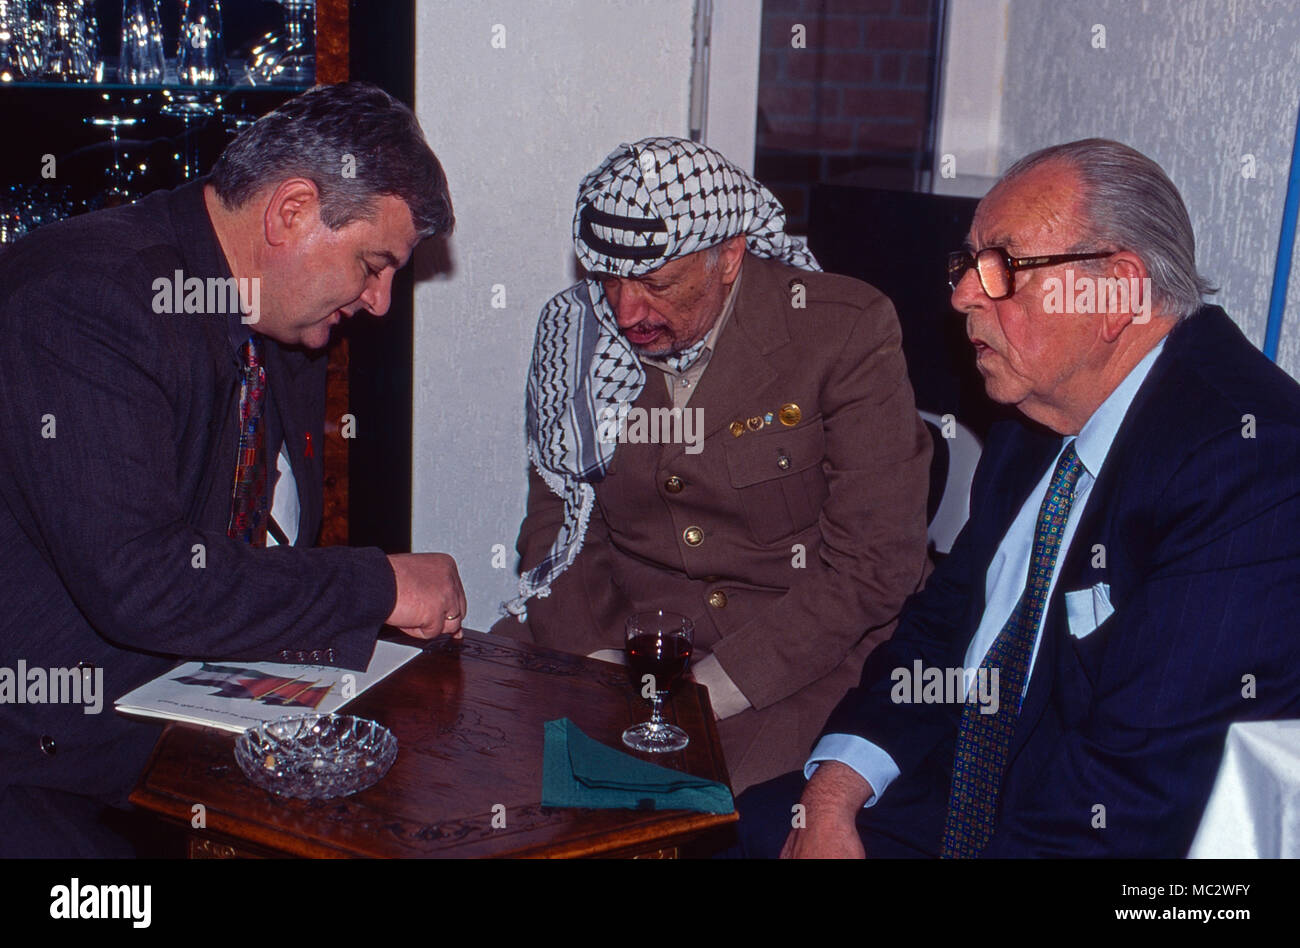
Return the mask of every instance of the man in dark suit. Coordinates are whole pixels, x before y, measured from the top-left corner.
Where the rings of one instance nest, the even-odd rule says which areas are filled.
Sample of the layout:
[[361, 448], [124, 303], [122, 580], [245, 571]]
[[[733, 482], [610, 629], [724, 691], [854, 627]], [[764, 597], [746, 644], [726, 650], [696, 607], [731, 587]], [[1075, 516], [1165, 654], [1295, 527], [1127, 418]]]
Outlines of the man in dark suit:
[[951, 555], [905, 608], [895, 636], [867, 660], [859, 684], [832, 714], [804, 770], [755, 789], [740, 802], [743, 844], [750, 855], [823, 856], [1185, 856], [1212, 785], [1229, 723], [1300, 713], [1300, 637], [1292, 631], [1300, 602], [1300, 387], [1253, 348], [1220, 308], [1200, 303], [1207, 286], [1195, 271], [1193, 233], [1181, 197], [1157, 164], [1117, 142], [1092, 139], [1046, 149], [1018, 162], [979, 205], [965, 251], [952, 256], [949, 276], [991, 398], [1017, 407], [1027, 420], [991, 431], [972, 490], [971, 516]]
[[260, 120], [231, 144], [208, 179], [38, 230], [0, 257], [0, 614], [0, 669], [37, 668], [79, 676], [106, 714], [76, 704], [26, 703], [0, 689], [0, 853], [20, 855], [126, 854], [130, 846], [106, 827], [140, 772], [158, 729], [112, 713], [111, 700], [167, 670], [179, 658], [291, 661], [364, 669], [385, 621], [421, 639], [458, 631], [466, 603], [454, 562], [444, 554], [388, 555], [377, 549], [311, 549], [321, 525], [326, 346], [331, 326], [361, 310], [385, 313], [393, 277], [422, 238], [453, 225], [445, 179], [410, 110], [376, 88], [351, 84], [313, 89]]
[[[690, 616], [695, 628], [694, 676], [708, 686], [732, 783], [738, 790], [799, 765], [821, 722], [855, 680], [865, 655], [889, 634], [904, 598], [919, 587], [925, 573], [925, 507], [931, 445], [907, 383], [896, 316], [887, 298], [860, 281], [820, 272], [811, 256], [783, 233], [784, 212], [771, 194], [720, 155], [694, 142], [659, 137], [620, 147], [582, 183], [575, 215], [575, 247], [592, 278], [556, 297], [542, 313], [529, 388], [530, 482], [528, 509], [518, 540], [526, 594], [549, 588], [528, 600], [526, 625], [506, 616], [492, 631], [581, 654], [620, 658], [628, 614], [662, 608]], [[600, 458], [577, 478], [562, 447], [585, 441]], [[586, 520], [578, 552], [571, 526]], [[587, 418], [583, 430], [567, 422]]]

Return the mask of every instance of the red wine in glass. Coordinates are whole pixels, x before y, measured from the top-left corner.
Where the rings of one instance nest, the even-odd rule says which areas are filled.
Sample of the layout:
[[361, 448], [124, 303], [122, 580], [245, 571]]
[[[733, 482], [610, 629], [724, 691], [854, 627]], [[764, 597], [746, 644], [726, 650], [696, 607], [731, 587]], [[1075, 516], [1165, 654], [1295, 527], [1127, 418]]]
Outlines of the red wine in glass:
[[626, 650], [628, 664], [635, 685], [640, 686], [646, 675], [653, 676], [656, 691], [667, 694], [677, 680], [687, 669], [692, 651], [692, 643], [690, 637], [680, 632], [661, 634], [653, 632], [642, 632], [628, 638]]
[[625, 648], [628, 666], [635, 686], [640, 689], [647, 683], [653, 684], [649, 696], [652, 702], [653, 712], [650, 721], [628, 728], [622, 735], [624, 744], [636, 750], [652, 753], [683, 750], [690, 740], [683, 730], [664, 721], [662, 715], [662, 699], [674, 682], [686, 671], [692, 651], [693, 625], [688, 617], [660, 610], [630, 616], [626, 622]]

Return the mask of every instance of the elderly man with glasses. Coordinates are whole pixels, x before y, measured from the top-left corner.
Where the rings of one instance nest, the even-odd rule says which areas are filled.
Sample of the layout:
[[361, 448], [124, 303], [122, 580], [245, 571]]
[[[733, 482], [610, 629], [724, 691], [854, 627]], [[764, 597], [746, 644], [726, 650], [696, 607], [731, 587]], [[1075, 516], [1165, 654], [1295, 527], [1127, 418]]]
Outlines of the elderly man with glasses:
[[1017, 162], [978, 206], [966, 250], [951, 255], [948, 276], [989, 395], [1025, 415], [992, 430], [973, 486], [970, 518], [950, 556], [904, 609], [896, 635], [867, 659], [860, 683], [833, 712], [804, 769], [754, 789], [740, 801], [742, 842], [750, 856], [1182, 856], [1187, 852], [1210, 790], [1229, 723], [1300, 714], [1300, 637], [1292, 630], [1300, 604], [1300, 386], [1258, 352], [1220, 308], [1201, 304], [1209, 288], [1196, 271], [1191, 224], [1179, 193], [1155, 163], [1119, 142], [1091, 139], [1045, 149]]

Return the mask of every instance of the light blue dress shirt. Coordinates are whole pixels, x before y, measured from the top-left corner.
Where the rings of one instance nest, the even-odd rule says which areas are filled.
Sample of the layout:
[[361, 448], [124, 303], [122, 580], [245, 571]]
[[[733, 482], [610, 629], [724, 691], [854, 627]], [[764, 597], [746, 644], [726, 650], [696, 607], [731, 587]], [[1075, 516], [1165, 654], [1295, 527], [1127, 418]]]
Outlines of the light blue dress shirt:
[[[1060, 455], [1072, 440], [1084, 468], [1078, 480], [1035, 641], [1024, 685], [1028, 688], [1056, 581], [1095, 481], [1133, 399], [1165, 345], [1163, 338], [1130, 372], [1086, 422], [1077, 437], [1065, 436], [1055, 459], [1022, 506], [995, 553], [986, 574], [986, 604], [982, 619], [965, 655], [968, 689], [975, 681], [969, 670], [977, 669], [1011, 615], [1025, 588], [1038, 514]], [[819, 741], [804, 768], [805, 776], [810, 777], [820, 762], [834, 760], [849, 766], [870, 783], [875, 793], [864, 805], [873, 806], [900, 772], [892, 757], [881, 747], [853, 734], [828, 734]]]

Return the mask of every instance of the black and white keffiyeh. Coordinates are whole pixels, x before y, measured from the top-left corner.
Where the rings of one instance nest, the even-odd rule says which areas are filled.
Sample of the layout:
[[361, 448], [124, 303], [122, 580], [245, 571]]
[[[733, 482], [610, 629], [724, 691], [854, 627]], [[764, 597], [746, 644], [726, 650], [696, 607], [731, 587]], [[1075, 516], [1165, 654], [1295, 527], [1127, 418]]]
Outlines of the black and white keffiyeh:
[[[785, 209], [767, 189], [715, 151], [688, 139], [656, 137], [621, 145], [580, 183], [573, 225], [575, 252], [588, 273], [638, 278], [668, 262], [744, 234], [748, 252], [808, 270], [821, 269], [812, 254], [785, 234]], [[520, 597], [504, 606], [524, 621], [528, 597], [549, 595], [551, 583], [572, 563], [580, 551], [595, 498], [594, 485], [604, 477], [617, 445], [617, 409], [639, 397], [646, 375], [636, 354], [620, 333], [600, 282], [590, 277], [551, 298], [540, 314], [527, 389], [527, 440], [529, 457], [548, 487], [564, 500], [564, 521], [546, 559], [520, 577]]]

